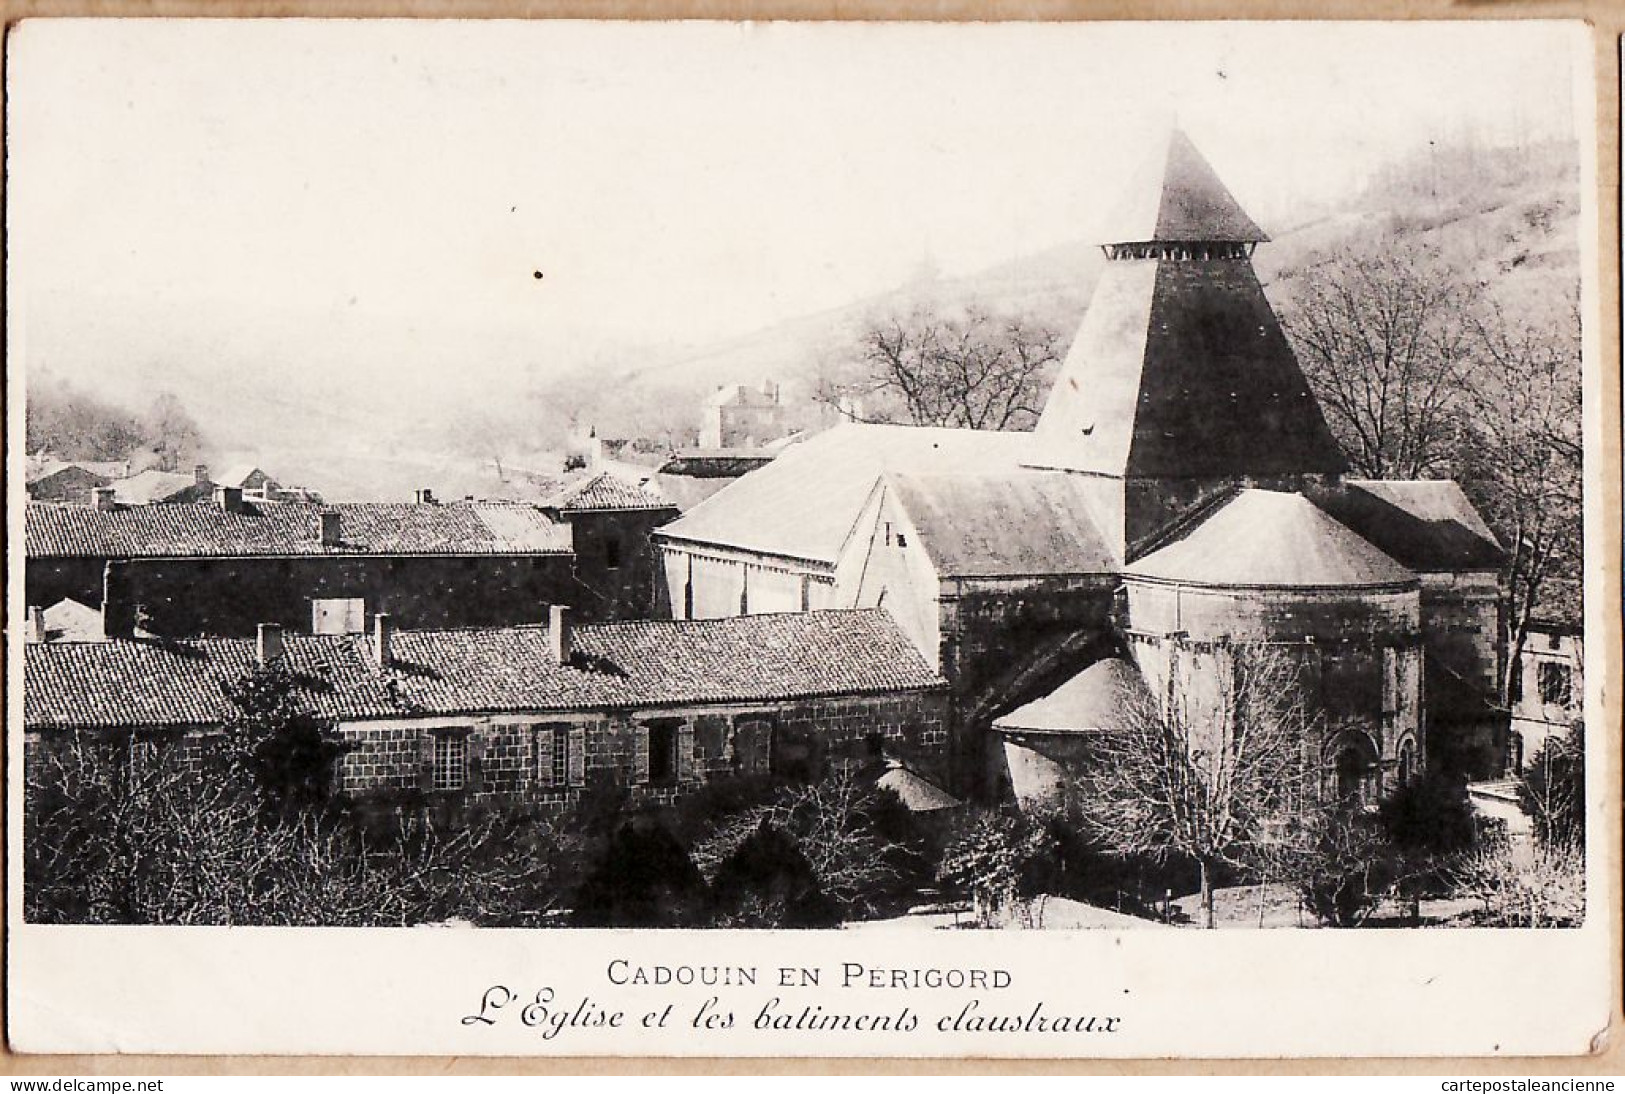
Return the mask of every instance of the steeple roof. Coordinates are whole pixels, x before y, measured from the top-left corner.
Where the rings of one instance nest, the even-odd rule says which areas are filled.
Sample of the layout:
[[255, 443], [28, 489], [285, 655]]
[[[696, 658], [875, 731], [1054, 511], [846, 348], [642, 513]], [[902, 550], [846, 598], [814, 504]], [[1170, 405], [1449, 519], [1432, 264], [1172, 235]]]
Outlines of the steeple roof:
[[1347, 465], [1248, 258], [1247, 244], [1266, 239], [1182, 133], [1175, 132], [1137, 195], [1142, 207], [1117, 222], [1113, 241], [1150, 245], [1115, 249], [1047, 400], [1027, 463], [1033, 466], [1137, 479], [1222, 479], [1290, 475], [1336, 475]]
[[1250, 243], [1268, 242], [1269, 237], [1246, 213], [1189, 138], [1176, 128], [1143, 166], [1123, 201], [1106, 224], [1102, 244], [1153, 242], [1217, 242]]

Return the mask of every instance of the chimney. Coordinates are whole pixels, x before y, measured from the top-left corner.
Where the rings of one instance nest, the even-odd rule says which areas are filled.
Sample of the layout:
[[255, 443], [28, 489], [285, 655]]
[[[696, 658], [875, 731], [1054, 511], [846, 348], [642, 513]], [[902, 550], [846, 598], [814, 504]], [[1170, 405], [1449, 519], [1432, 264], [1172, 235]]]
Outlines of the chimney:
[[373, 655], [379, 668], [388, 668], [392, 661], [392, 626], [390, 616], [386, 613], [377, 613], [374, 618], [373, 631]]
[[116, 507], [116, 488], [109, 487], [98, 487], [93, 490], [93, 503], [96, 510], [102, 512], [113, 511]]
[[414, 491], [414, 496], [416, 504], [427, 505], [437, 504], [431, 489], [427, 488], [422, 488]]
[[197, 464], [194, 469], [195, 483], [200, 484], [204, 484], [209, 482], [209, 469], [207, 464]]
[[341, 514], [336, 511], [327, 510], [319, 513], [319, 540], [321, 545], [325, 547], [332, 547], [339, 546], [342, 542]]
[[240, 487], [216, 486], [213, 493], [215, 505], [223, 511], [237, 513], [243, 510], [243, 495]]
[[29, 641], [40, 643], [47, 642], [47, 630], [43, 606], [28, 606], [28, 614], [29, 628], [27, 637]]
[[555, 664], [562, 666], [570, 664], [572, 650], [572, 639], [570, 617], [570, 607], [556, 604], [550, 607], [550, 627], [549, 636], [552, 659]]
[[281, 661], [284, 654], [284, 638], [282, 625], [273, 623], [260, 623], [257, 629], [257, 658], [261, 666], [270, 667]]

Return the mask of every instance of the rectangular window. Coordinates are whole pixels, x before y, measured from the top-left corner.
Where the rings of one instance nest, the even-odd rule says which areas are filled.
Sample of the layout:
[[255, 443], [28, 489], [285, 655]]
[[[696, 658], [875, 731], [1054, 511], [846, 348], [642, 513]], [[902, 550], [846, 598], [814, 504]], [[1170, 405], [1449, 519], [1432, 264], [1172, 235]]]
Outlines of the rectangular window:
[[606, 569], [615, 570], [621, 567], [621, 544], [619, 538], [612, 533], [605, 538], [604, 545], [604, 555]]
[[558, 726], [551, 729], [552, 748], [551, 763], [552, 786], [568, 786], [570, 765], [570, 743], [571, 731], [569, 726]]
[[648, 728], [649, 754], [648, 781], [652, 783], [669, 783], [676, 780], [678, 767], [677, 758], [678, 722], [663, 721], [650, 724]]
[[460, 733], [441, 733], [434, 736], [431, 788], [437, 791], [453, 791], [462, 789], [466, 783], [468, 748], [467, 737]]
[[1538, 667], [1538, 686], [1542, 704], [1568, 706], [1572, 700], [1572, 669], [1566, 664], [1555, 661], [1542, 661]]

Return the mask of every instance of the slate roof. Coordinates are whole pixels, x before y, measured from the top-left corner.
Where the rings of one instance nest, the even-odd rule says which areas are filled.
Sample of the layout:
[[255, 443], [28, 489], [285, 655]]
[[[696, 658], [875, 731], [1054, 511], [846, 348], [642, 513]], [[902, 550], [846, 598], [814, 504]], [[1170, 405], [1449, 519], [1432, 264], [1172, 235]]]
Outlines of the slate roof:
[[1129, 565], [1124, 572], [1131, 577], [1222, 587], [1363, 588], [1415, 586], [1417, 579], [1414, 573], [1328, 515], [1302, 494], [1254, 489], [1243, 490], [1179, 538]]
[[1233, 259], [1210, 261], [1108, 261], [1034, 431], [1030, 465], [1127, 477], [1187, 478], [1342, 473], [1348, 466], [1249, 261]]
[[1014, 470], [1030, 439], [1030, 434], [944, 428], [842, 423], [789, 448], [769, 464], [742, 477], [655, 533], [658, 539], [718, 545], [832, 565], [852, 532], [880, 476], [890, 470], [923, 474], [971, 474]]
[[1445, 480], [1392, 481], [1344, 480], [1341, 488], [1315, 494], [1315, 502], [1342, 523], [1407, 567], [1419, 571], [1498, 570], [1504, 559], [1503, 547], [1456, 482]]
[[1020, 470], [989, 474], [956, 476], [895, 473], [886, 477], [940, 577], [956, 577], [1115, 573], [1121, 564], [1092, 518], [1084, 482], [1066, 473]]
[[[107, 512], [86, 508], [28, 505], [26, 516], [26, 557], [152, 558], [311, 555], [419, 555], [562, 554], [571, 551], [571, 531], [533, 506], [514, 504], [461, 504], [357, 503], [326, 505], [297, 502], [245, 503], [238, 513], [210, 504], [141, 506]], [[342, 544], [324, 547], [318, 535], [320, 512], [339, 513]]]
[[[652, 621], [576, 626], [573, 633], [574, 658], [568, 667], [552, 662], [548, 627], [412, 631], [393, 634], [391, 669], [377, 667], [367, 635], [284, 637], [286, 665], [302, 684], [302, 697], [325, 715], [344, 720], [421, 715], [599, 710], [873, 694], [935, 688], [945, 684], [883, 610], [873, 609], [753, 616], [701, 621]], [[202, 639], [173, 645], [130, 639], [82, 644], [32, 644], [27, 647], [24, 682], [25, 723], [29, 727], [111, 728], [210, 725], [231, 716], [221, 686], [251, 670], [255, 663], [255, 640]]]
[[636, 484], [606, 471], [593, 475], [570, 487], [547, 503], [546, 507], [566, 512], [670, 509], [672, 505]]
[[1270, 238], [1242, 208], [1186, 134], [1176, 128], [1145, 162], [1101, 233], [1101, 243], [1152, 242], [1265, 242]]
[[1070, 733], [1109, 732], [1122, 727], [1125, 709], [1149, 694], [1144, 679], [1133, 664], [1121, 658], [1106, 658], [1096, 662], [1062, 684], [1052, 692], [994, 720], [994, 729], [1015, 732]]

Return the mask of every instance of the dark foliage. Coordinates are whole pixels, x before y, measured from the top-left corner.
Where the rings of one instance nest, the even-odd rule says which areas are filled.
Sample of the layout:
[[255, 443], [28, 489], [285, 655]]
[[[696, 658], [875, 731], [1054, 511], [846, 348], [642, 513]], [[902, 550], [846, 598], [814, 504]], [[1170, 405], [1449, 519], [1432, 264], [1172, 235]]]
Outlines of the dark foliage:
[[1382, 829], [1393, 844], [1407, 853], [1444, 855], [1470, 850], [1474, 845], [1477, 828], [1474, 814], [1463, 780], [1431, 774], [1396, 790], [1381, 803], [1379, 814]]
[[683, 847], [666, 828], [650, 819], [641, 818], [622, 824], [588, 872], [575, 903], [573, 922], [574, 926], [647, 928], [696, 926], [702, 924], [708, 895], [705, 881]]
[[772, 825], [764, 818], [759, 827], [742, 841], [723, 862], [712, 884], [713, 900], [720, 923], [736, 927], [814, 928], [835, 926], [842, 919], [839, 907], [822, 891], [817, 874], [792, 835]]
[[337, 765], [349, 748], [337, 735], [334, 721], [320, 715], [296, 698], [293, 676], [279, 667], [255, 668], [242, 679], [228, 684], [223, 690], [237, 712], [225, 727], [232, 767], [252, 789], [265, 811], [288, 816], [321, 811], [340, 803], [337, 788]]

